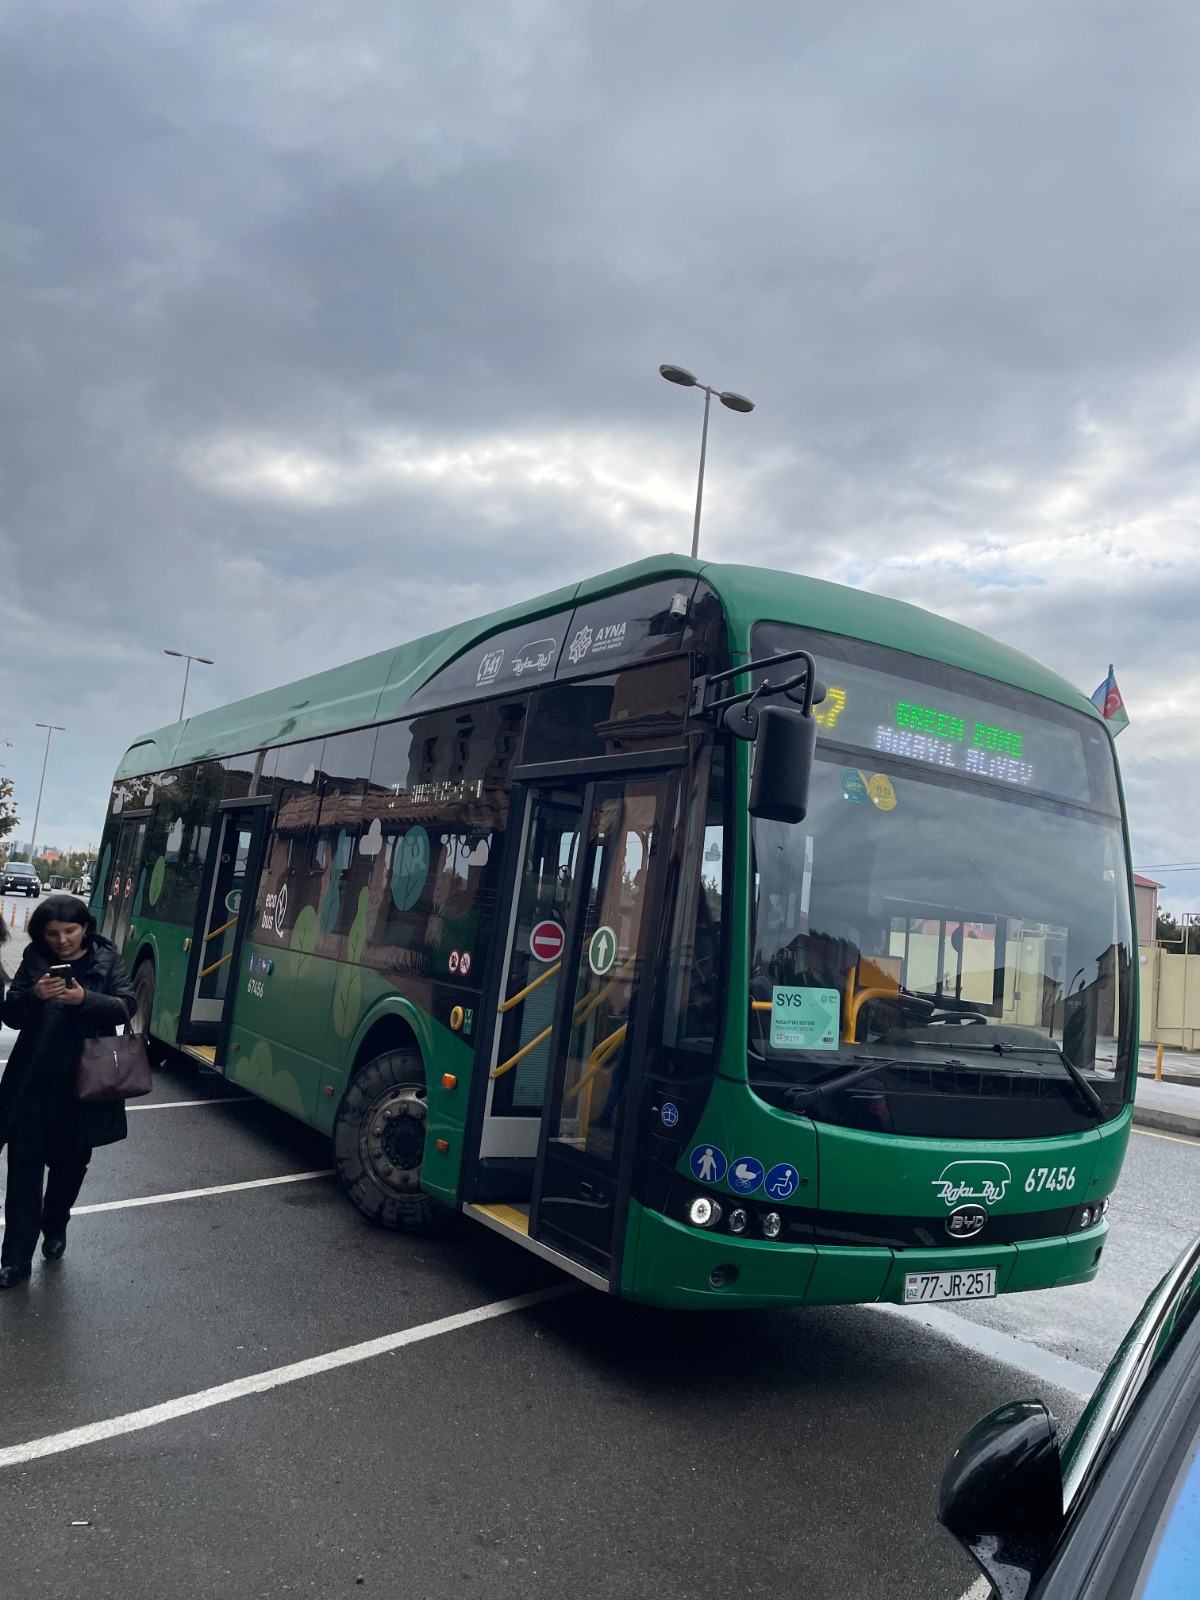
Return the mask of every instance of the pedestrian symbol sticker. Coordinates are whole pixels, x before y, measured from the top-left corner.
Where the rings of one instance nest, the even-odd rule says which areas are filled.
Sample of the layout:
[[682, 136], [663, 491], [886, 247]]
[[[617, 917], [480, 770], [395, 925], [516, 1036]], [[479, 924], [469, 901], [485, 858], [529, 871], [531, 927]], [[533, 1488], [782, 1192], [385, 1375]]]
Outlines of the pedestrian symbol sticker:
[[670, 1128], [675, 1127], [679, 1120], [679, 1114], [677, 1106], [671, 1102], [667, 1102], [662, 1105], [660, 1113], [661, 1120], [664, 1126]]
[[717, 1183], [725, 1176], [728, 1166], [724, 1153], [717, 1146], [701, 1144], [694, 1148], [690, 1157], [690, 1168], [694, 1176], [700, 1181], [706, 1183]]
[[765, 1190], [768, 1197], [777, 1200], [788, 1200], [796, 1191], [799, 1185], [799, 1174], [795, 1167], [785, 1162], [772, 1167], [766, 1174]]
[[614, 930], [608, 926], [601, 926], [593, 933], [588, 946], [588, 955], [590, 970], [597, 976], [603, 976], [609, 972], [615, 962], [617, 950], [617, 938]]

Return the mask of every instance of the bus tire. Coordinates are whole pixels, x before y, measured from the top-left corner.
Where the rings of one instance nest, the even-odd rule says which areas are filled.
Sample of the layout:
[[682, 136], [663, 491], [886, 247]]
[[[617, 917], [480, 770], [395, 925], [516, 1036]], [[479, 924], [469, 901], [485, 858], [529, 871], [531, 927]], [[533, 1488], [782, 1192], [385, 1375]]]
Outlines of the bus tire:
[[423, 1191], [420, 1182], [426, 1130], [426, 1084], [422, 1058], [415, 1051], [391, 1050], [367, 1062], [354, 1076], [340, 1104], [333, 1131], [333, 1147], [337, 1173], [353, 1205], [373, 1225], [418, 1235], [431, 1232], [449, 1214], [446, 1207]]
[[136, 1006], [132, 1022], [136, 1031], [141, 1034], [145, 1042], [148, 1060], [152, 1068], [162, 1065], [164, 1058], [164, 1050], [151, 1035], [156, 983], [156, 974], [153, 959], [147, 958], [138, 964], [133, 975], [132, 985], [136, 999]]

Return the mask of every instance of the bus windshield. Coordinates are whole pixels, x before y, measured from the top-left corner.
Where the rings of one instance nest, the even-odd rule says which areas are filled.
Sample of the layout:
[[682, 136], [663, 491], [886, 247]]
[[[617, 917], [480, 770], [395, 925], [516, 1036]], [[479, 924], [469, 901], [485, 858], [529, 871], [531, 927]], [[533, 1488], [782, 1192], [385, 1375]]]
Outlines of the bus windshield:
[[976, 677], [868, 646], [777, 627], [754, 654], [806, 644], [828, 685], [807, 818], [800, 825], [754, 822], [754, 932], [751, 961], [751, 1082], [767, 1099], [808, 1116], [871, 1129], [968, 1138], [1027, 1137], [1082, 1130], [1117, 1114], [1127, 1101], [1133, 1049], [1132, 932], [1111, 752], [1088, 718]]

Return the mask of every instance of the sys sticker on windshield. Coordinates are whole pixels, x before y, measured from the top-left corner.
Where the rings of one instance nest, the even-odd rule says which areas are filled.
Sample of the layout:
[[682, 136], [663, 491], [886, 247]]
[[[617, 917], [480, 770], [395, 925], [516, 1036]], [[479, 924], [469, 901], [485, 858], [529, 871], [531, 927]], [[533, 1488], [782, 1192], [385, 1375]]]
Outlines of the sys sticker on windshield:
[[839, 1043], [839, 1020], [841, 997], [838, 990], [832, 989], [775, 985], [772, 990], [770, 1043], [772, 1048], [786, 1050], [836, 1050]]

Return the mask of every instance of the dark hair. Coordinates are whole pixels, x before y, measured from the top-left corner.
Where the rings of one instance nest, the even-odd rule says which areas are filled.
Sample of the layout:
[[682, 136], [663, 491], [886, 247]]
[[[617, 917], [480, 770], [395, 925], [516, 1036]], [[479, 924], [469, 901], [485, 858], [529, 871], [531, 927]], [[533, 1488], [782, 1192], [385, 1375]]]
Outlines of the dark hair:
[[9, 938], [9, 929], [2, 914], [0, 916], [0, 946]]
[[31, 941], [41, 954], [48, 956], [54, 954], [45, 947], [43, 935], [47, 924], [53, 921], [79, 924], [85, 927], [85, 941], [90, 944], [96, 933], [96, 920], [84, 902], [72, 895], [57, 894], [42, 902], [33, 913], [28, 930]]

